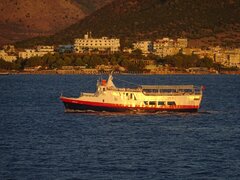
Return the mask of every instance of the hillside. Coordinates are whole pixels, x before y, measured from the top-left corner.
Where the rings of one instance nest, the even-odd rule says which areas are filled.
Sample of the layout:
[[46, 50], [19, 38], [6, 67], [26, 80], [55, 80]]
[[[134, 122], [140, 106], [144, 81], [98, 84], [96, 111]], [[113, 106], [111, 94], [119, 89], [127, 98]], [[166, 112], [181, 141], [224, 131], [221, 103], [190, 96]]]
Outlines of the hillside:
[[77, 22], [85, 17], [97, 9], [101, 8], [103, 6], [107, 3], [111, 2], [111, 0], [56, 0], [52, 1], [42, 0], [0, 0], [0, 44], [13, 43], [13, 42], [37, 36], [44, 36], [53, 34], [58, 31], [63, 29]]
[[109, 3], [113, 1], [114, 0], [73, 0], [78, 3], [86, 13], [90, 14], [98, 9], [102, 8], [104, 6]]
[[240, 47], [240, 0], [196, 0], [192, 1], [186, 0], [117, 0], [92, 14], [81, 21], [58, 33], [53, 36], [46, 38], [38, 38], [28, 41], [19, 43], [19, 45], [25, 46], [34, 44], [35, 43], [54, 43], [58, 44], [67, 43], [72, 43], [74, 38], [80, 37], [88, 31], [92, 31], [95, 36], [113, 36], [122, 37], [124, 44], [134, 39], [149, 39], [160, 38], [167, 36], [174, 38], [179, 37], [186, 37], [191, 39], [190, 44], [193, 46], [216, 45], [229, 46], [233, 47], [238, 46]]

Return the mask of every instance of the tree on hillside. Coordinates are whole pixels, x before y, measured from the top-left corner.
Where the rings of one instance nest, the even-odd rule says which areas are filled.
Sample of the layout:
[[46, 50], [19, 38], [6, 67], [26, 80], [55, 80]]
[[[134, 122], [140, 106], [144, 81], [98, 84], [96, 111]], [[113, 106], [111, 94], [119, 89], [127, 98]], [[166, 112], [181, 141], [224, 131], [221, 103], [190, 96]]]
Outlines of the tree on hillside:
[[205, 67], [209, 68], [213, 67], [213, 63], [214, 64], [212, 59], [210, 59], [206, 57], [202, 58], [204, 59], [199, 59], [196, 64], [197, 67]]
[[13, 69], [13, 64], [10, 62], [6, 62], [5, 60], [1, 59], [0, 60], [0, 69], [10, 70]]
[[173, 56], [167, 56], [163, 58], [156, 58], [157, 64], [165, 65], [167, 64], [173, 67], [178, 67], [176, 68], [184, 69], [192, 67], [206, 67], [208, 68], [213, 67], [213, 60], [205, 57], [206, 58], [200, 58], [196, 55], [185, 55], [181, 53], [179, 53]]
[[134, 49], [136, 50], [133, 50], [131, 54], [134, 58], [141, 59], [143, 58], [143, 55], [142, 50], [138, 49]]

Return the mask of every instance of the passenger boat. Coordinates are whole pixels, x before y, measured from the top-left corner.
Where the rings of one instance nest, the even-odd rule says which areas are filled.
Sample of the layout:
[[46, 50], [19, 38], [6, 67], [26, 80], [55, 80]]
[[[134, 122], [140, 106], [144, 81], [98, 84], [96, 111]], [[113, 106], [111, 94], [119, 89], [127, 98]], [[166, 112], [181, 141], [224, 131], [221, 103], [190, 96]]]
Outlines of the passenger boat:
[[97, 89], [95, 93], [81, 93], [80, 97], [75, 98], [71, 97], [67, 97], [61, 96], [60, 99], [64, 104], [65, 108], [65, 112], [131, 112], [148, 112], [169, 111], [192, 112], [197, 112], [200, 107], [200, 105], [202, 98], [203, 90], [202, 86], [184, 85], [141, 85], [136, 88], [117, 88], [113, 82], [113, 77], [111, 73], [107, 80], [102, 79], [97, 81]]

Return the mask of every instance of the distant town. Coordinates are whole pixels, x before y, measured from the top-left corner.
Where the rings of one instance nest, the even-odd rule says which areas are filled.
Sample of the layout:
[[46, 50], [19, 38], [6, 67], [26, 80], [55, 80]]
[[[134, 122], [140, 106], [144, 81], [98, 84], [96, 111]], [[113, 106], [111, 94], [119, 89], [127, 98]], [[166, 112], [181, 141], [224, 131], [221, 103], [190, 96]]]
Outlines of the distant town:
[[152, 41], [148, 40], [134, 42], [128, 47], [121, 47], [120, 43], [120, 39], [104, 37], [100, 38], [93, 38], [91, 31], [85, 34], [83, 38], [75, 38], [73, 44], [61, 45], [39, 45], [30, 49], [15, 48], [14, 45], [4, 45], [0, 53], [0, 70], [2, 71], [6, 70], [10, 72], [33, 73], [49, 73], [72, 74], [79, 74], [83, 73], [90, 74], [97, 74], [95, 73], [114, 71], [127, 73], [132, 72], [159, 74], [176, 73], [189, 73], [198, 74], [207, 73], [232, 72], [232, 71], [239, 72], [240, 66], [240, 48], [230, 49], [218, 47], [209, 47], [204, 49], [198, 48], [193, 48], [188, 46], [188, 39], [182, 38], [173, 39], [166, 37]]

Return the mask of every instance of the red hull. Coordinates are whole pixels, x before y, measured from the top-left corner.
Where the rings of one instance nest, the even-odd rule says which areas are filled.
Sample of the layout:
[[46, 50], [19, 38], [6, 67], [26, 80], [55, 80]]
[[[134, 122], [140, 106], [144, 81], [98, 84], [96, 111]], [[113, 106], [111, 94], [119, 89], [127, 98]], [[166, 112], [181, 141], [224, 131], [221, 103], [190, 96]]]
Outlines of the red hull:
[[131, 106], [125, 106], [121, 104], [116, 104], [104, 103], [96, 102], [84, 101], [73, 99], [61, 97], [62, 102], [64, 103], [66, 112], [80, 112], [95, 111], [100, 112], [98, 111], [115, 112], [126, 112], [130, 111], [145, 112], [150, 112], [167, 111], [171, 111], [190, 112], [197, 112], [199, 108], [199, 106], [186, 105], [160, 106], [161, 107], [146, 106], [142, 107], [138, 106], [133, 107]]

